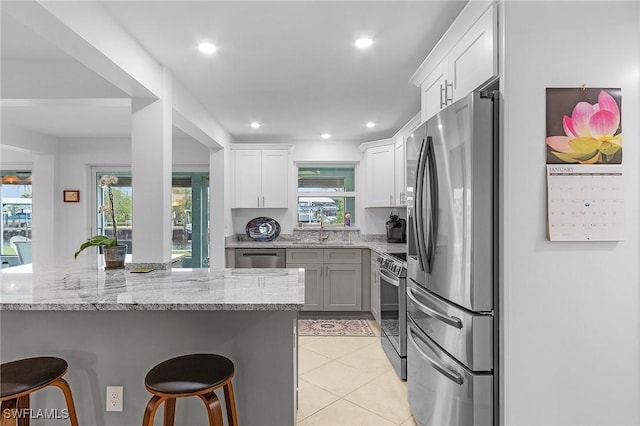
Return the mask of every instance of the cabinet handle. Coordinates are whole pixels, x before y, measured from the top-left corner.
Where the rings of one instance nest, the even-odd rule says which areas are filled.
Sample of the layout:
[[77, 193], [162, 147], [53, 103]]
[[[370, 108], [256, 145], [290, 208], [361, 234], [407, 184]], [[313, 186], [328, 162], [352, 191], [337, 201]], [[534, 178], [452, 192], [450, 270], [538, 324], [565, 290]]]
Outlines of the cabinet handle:
[[[440, 107], [442, 110], [446, 104], [446, 85], [444, 88], [442, 84], [440, 86]], [[444, 97], [443, 95], [444, 93]], [[446, 81], [445, 82], [446, 84]]]
[[265, 198], [263, 195], [262, 200], [262, 205], [264, 209], [265, 206]]
[[328, 279], [329, 275], [329, 268], [328, 270], [329, 266], [327, 265], [326, 264], [324, 268], [325, 270], [325, 277], [327, 277]]
[[389, 197], [390, 203], [390, 205], [393, 205], [393, 196], [391, 193]]
[[260, 205], [260, 198], [258, 195], [257, 200], [257, 206], [259, 209]]
[[401, 205], [404, 204], [404, 192], [400, 192], [400, 203]]
[[[452, 102], [453, 102], [453, 97], [452, 99], [453, 93], [453, 83], [449, 83], [448, 80], [445, 80], [445, 86], [444, 91], [445, 89], [445, 95], [444, 104], [445, 106]], [[451, 90], [451, 97], [449, 97], [449, 87]]]

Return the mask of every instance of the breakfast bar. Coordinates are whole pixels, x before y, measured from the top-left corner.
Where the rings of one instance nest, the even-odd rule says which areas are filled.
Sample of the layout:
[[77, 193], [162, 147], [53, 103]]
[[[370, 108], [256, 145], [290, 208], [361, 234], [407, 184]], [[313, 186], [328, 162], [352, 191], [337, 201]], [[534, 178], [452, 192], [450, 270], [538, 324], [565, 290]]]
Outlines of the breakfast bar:
[[[177, 269], [161, 270], [135, 269], [106, 271], [95, 264], [73, 264], [52, 268], [7, 268], [0, 271], [0, 329], [2, 342], [0, 353], [2, 362], [36, 356], [57, 356], [66, 359], [70, 366], [65, 377], [71, 386], [80, 424], [116, 426], [141, 424], [145, 406], [150, 396], [144, 387], [144, 375], [157, 363], [176, 356], [193, 353], [217, 353], [230, 358], [235, 365], [236, 373], [233, 381], [240, 425], [282, 425], [295, 423], [296, 397], [297, 345], [296, 328], [298, 312], [304, 304], [304, 271], [296, 269]], [[176, 424], [206, 424], [206, 411], [198, 398], [183, 398], [176, 405]], [[32, 395], [31, 408], [64, 409], [64, 399], [57, 390], [44, 389]], [[106, 411], [106, 386], [123, 386], [123, 412]], [[31, 424], [61, 425], [69, 424], [67, 420], [34, 420]]]

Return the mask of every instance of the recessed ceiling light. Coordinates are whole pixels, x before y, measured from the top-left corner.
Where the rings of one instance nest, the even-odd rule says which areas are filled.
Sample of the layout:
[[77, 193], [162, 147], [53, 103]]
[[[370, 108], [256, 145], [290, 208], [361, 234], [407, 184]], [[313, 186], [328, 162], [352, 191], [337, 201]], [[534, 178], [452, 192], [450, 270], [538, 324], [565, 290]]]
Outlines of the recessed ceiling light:
[[332, 135], [328, 133], [324, 133], [320, 135], [322, 139], [327, 139], [331, 138]]
[[203, 42], [198, 46], [200, 51], [203, 53], [207, 54], [211, 54], [215, 53], [217, 49], [216, 46], [211, 43], [205, 42]]
[[370, 121], [366, 123], [366, 127], [368, 128], [372, 128], [376, 126], [375, 122]]
[[355, 46], [361, 49], [364, 49], [370, 47], [372, 44], [372, 40], [369, 38], [368, 38], [364, 37], [366, 38], [361, 38], [357, 40], [356, 39]]
[[250, 127], [256, 129], [261, 127], [261, 123], [257, 122], [252, 122], [250, 125]]

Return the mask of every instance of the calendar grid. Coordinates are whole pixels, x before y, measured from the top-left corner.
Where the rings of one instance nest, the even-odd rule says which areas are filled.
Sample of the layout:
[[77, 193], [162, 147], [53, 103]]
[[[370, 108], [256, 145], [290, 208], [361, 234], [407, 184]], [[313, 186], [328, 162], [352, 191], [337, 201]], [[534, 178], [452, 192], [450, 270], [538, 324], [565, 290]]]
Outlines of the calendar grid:
[[548, 205], [548, 236], [551, 241], [620, 241], [624, 239], [624, 205], [622, 165], [547, 165]]

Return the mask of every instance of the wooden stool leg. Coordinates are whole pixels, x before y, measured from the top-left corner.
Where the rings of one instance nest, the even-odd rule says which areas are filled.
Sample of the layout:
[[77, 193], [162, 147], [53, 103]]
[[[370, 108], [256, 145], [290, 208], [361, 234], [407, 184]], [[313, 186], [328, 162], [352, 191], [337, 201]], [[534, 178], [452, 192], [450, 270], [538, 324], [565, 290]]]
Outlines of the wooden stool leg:
[[163, 426], [174, 426], [175, 411], [176, 399], [174, 398], [168, 398], [164, 404], [164, 411]]
[[17, 399], [12, 399], [3, 401], [0, 405], [1, 426], [17, 426], [17, 419], [15, 416], [17, 408]]
[[229, 426], [238, 426], [235, 398], [232, 383], [230, 379], [223, 387], [227, 416]]
[[208, 417], [210, 426], [223, 426], [222, 412], [219, 400], [218, 399], [214, 392], [212, 392], [202, 395], [197, 395], [202, 399], [204, 403], [207, 408]]
[[30, 394], [17, 398], [17, 409], [20, 414], [17, 420], [17, 426], [30, 426], [30, 412], [28, 411], [30, 407]]
[[154, 395], [149, 401], [145, 410], [142, 426], [153, 426], [154, 421], [155, 413], [158, 408], [167, 398]]
[[72, 395], [71, 390], [66, 380], [60, 378], [51, 383], [52, 386], [56, 386], [63, 392], [66, 402], [71, 426], [78, 426], [78, 421], [74, 403]]

